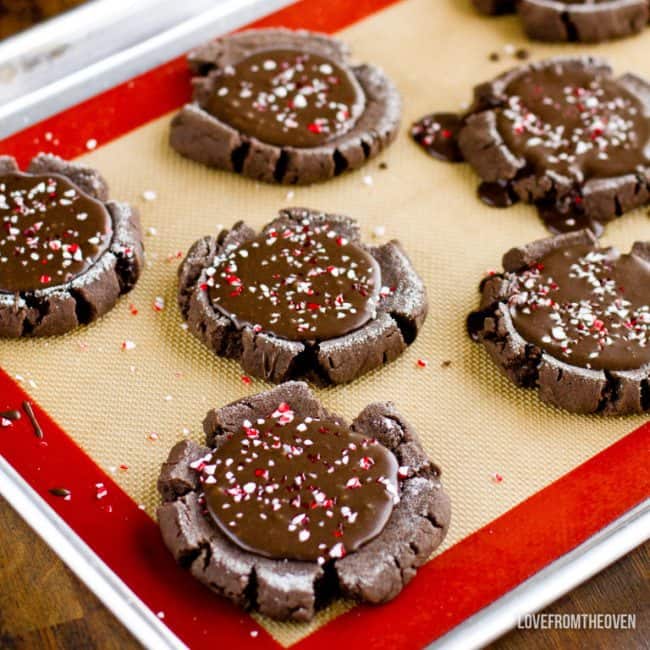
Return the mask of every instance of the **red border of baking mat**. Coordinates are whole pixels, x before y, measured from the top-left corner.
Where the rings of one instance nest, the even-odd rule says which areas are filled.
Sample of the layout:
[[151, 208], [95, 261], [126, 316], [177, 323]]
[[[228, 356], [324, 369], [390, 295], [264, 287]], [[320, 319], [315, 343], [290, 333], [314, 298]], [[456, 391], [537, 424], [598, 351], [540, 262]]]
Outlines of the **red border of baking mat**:
[[[650, 479], [646, 464], [650, 440], [649, 422], [430, 561], [398, 598], [380, 607], [359, 606], [331, 621], [295, 645], [292, 650], [324, 650], [341, 643], [391, 650], [420, 647], [445, 633], [599, 531], [650, 494]], [[0, 431], [0, 452], [24, 478], [136, 594], [190, 647], [217, 637], [224, 647], [280, 649], [280, 645], [248, 615], [205, 589], [175, 564], [162, 542], [156, 524], [36, 403], [33, 408], [44, 432], [43, 441], [36, 437], [26, 416]], [[90, 139], [102, 145], [182, 105], [189, 97], [189, 74], [183, 58], [178, 58], [0, 142], [0, 153], [14, 155], [23, 166], [42, 148], [71, 159], [85, 152]], [[391, 0], [302, 0], [248, 27], [279, 26], [334, 32], [395, 2]], [[0, 368], [0, 410], [18, 408], [29, 396]], [[53, 486], [69, 488], [73, 497], [68, 501], [48, 493]], [[96, 483], [103, 483], [108, 495], [98, 500]]]
[[[328, 650], [345, 640], [346, 647], [371, 647], [377, 650], [416, 649], [437, 638], [588, 538], [648, 496], [650, 489], [650, 476], [647, 470], [647, 451], [650, 447], [650, 423], [647, 423], [427, 563], [396, 600], [379, 607], [359, 606], [338, 617], [293, 646], [292, 650]], [[34, 404], [35, 415], [45, 435], [40, 441], [26, 416], [0, 431], [0, 453], [105, 562], [155, 613], [164, 612], [164, 622], [191, 648], [208, 639], [219, 638], [223, 647], [280, 649], [280, 645], [242, 611], [208, 591], [176, 565], [162, 541], [156, 524], [135, 503], [38, 405]], [[0, 410], [19, 408], [29, 397], [7, 374], [0, 370]], [[65, 487], [72, 493], [69, 502], [48, 492], [53, 487]], [[103, 483], [107, 496], [97, 500], [97, 482]]]

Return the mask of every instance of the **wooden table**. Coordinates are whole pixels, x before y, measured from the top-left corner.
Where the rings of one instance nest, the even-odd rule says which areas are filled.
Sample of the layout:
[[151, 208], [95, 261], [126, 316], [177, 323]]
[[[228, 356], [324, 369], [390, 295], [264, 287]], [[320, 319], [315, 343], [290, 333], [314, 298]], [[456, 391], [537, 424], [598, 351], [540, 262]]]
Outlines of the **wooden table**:
[[[139, 644], [23, 521], [4, 500], [0, 499], [0, 649], [12, 650], [37, 648], [75, 650], [79, 649], [128, 650], [139, 648]], [[556, 613], [637, 613], [637, 630], [617, 631], [544, 631], [515, 630], [490, 647], [500, 650], [519, 650], [588, 648], [592, 650], [602, 648], [641, 648], [650, 646], [650, 543], [648, 543], [555, 603], [545, 611]]]

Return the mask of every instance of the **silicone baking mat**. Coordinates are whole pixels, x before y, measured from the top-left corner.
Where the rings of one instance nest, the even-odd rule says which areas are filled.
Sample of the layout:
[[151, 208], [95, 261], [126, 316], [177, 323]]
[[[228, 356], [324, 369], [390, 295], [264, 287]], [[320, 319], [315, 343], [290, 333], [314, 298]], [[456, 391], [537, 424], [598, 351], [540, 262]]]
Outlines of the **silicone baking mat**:
[[[468, 0], [366, 0], [359, 2], [303, 0], [257, 23], [338, 33], [352, 48], [354, 59], [380, 64], [400, 88], [404, 101], [403, 127], [396, 144], [364, 168], [322, 185], [292, 188], [268, 186], [200, 166], [175, 154], [166, 143], [171, 115], [189, 98], [189, 75], [183, 60], [175, 60], [1, 142], [0, 151], [17, 156], [24, 165], [39, 150], [49, 151], [93, 165], [107, 177], [113, 197], [139, 206], [146, 234], [147, 265], [140, 283], [112, 312], [93, 325], [56, 339], [0, 342], [0, 409], [17, 407], [28, 393], [46, 435], [42, 442], [34, 436], [25, 417], [0, 436], [1, 453], [123, 580], [190, 646], [214, 632], [242, 647], [324, 647], [332, 642], [363, 643], [385, 648], [418, 647], [436, 638], [605, 526], [650, 494], [646, 462], [650, 428], [645, 417], [609, 418], [570, 415], [541, 403], [534, 392], [514, 388], [464, 332], [464, 316], [477, 304], [477, 283], [509, 247], [546, 235], [532, 208], [522, 204], [501, 212], [484, 206], [475, 197], [476, 178], [467, 166], [441, 164], [426, 157], [407, 137], [408, 124], [428, 111], [461, 109], [475, 85], [518, 63], [511, 51], [525, 46], [534, 58], [587, 51], [608, 56], [617, 71], [650, 75], [650, 34], [597, 47], [528, 44], [514, 18], [491, 20], [475, 15]], [[257, 616], [253, 619], [197, 585], [169, 559], [152, 520], [158, 500], [154, 481], [170, 447], [183, 436], [202, 440], [200, 424], [207, 409], [268, 388], [265, 382], [244, 378], [237, 363], [216, 358], [184, 330], [175, 302], [177, 265], [192, 241], [242, 219], [258, 228], [289, 204], [348, 214], [360, 222], [365, 239], [378, 243], [394, 237], [401, 240], [429, 289], [430, 315], [419, 338], [399, 360], [346, 386], [317, 391], [326, 406], [352, 419], [369, 401], [391, 399], [418, 429], [428, 452], [443, 469], [443, 481], [453, 500], [452, 524], [445, 544], [396, 600], [374, 609], [337, 601], [308, 624], [277, 623]], [[609, 225], [604, 240], [626, 250], [636, 240], [650, 238], [647, 212], [639, 210]], [[69, 502], [48, 493], [53, 486], [72, 490]], [[96, 483], [103, 483], [108, 495], [98, 500]], [[493, 50], [501, 54], [498, 63], [488, 59]]]

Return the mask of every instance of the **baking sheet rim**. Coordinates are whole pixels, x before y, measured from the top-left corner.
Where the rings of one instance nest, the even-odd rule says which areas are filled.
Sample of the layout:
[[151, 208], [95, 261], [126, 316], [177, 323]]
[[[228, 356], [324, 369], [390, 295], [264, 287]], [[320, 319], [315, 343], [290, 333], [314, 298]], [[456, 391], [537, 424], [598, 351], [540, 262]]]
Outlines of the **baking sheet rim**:
[[[650, 529], [650, 498], [619, 517], [566, 554], [560, 556], [547, 566], [431, 643], [430, 648], [443, 649], [460, 647], [467, 648], [479, 647], [495, 639], [516, 625], [518, 615], [537, 611], [571, 590], [648, 539], [644, 531]], [[0, 456], [0, 492], [30, 526], [146, 648], [149, 640], [163, 642], [170, 648], [187, 647], [149, 609], [113, 571], [35, 491], [22, 479], [5, 459]], [[111, 86], [159, 63], [160, 46], [143, 54], [142, 48], [133, 48], [125, 53], [119, 53], [101, 63], [102, 77], [94, 76], [95, 83], [85, 77], [72, 79], [64, 77], [52, 85], [47, 104], [53, 110], [39, 113], [39, 119], [46, 119], [69, 105], [62, 95], [70, 96], [70, 88], [75, 87], [74, 105], [104, 89], [108, 73], [119, 67], [119, 77], [112, 78]], [[245, 23], [269, 12], [261, 8], [264, 0], [250, 0], [245, 3], [246, 17]], [[597, 558], [581, 569], [582, 555], [588, 551]], [[296, 0], [280, 0], [272, 10]], [[555, 579], [559, 571], [564, 579], [556, 586]], [[528, 605], [525, 613], [519, 604], [527, 599]], [[19, 101], [13, 114], [25, 108]], [[55, 546], [56, 539], [65, 541], [64, 547]], [[175, 34], [189, 38], [182, 29]], [[162, 47], [169, 47], [174, 41], [165, 41]], [[55, 533], [54, 537], [46, 536], [46, 530]], [[251, 15], [257, 6], [260, 10], [257, 15]], [[545, 594], [548, 584], [553, 588]], [[208, 27], [203, 23], [201, 31]]]
[[[516, 625], [520, 617], [537, 612], [608, 566], [647, 540], [650, 527], [650, 499], [646, 499], [567, 553], [561, 556], [525, 581], [455, 627], [427, 647], [433, 650], [473, 649], [479, 648], [501, 636]], [[129, 631], [147, 648], [167, 648], [175, 650], [186, 647], [170, 629], [162, 623], [128, 586], [29, 485], [4, 458], [0, 457], [0, 493], [36, 533], [69, 568], [104, 604]]]

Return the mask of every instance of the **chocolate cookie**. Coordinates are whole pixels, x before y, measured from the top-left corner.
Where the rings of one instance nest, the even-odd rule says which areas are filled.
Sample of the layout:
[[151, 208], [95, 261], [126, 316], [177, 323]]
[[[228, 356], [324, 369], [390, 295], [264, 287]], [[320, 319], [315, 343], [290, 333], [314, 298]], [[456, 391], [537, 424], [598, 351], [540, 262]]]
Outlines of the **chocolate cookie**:
[[322, 34], [282, 29], [250, 30], [224, 37], [191, 53], [188, 60], [194, 74], [194, 101], [186, 105], [172, 121], [170, 143], [179, 153], [203, 164], [238, 173], [269, 183], [308, 184], [329, 179], [345, 171], [358, 168], [389, 145], [396, 137], [400, 120], [401, 104], [398, 92], [382, 71], [372, 65], [351, 65], [348, 61], [348, 49], [341, 41]]
[[450, 502], [439, 481], [440, 471], [425, 455], [417, 435], [391, 403], [374, 403], [365, 408], [349, 426], [344, 419], [324, 409], [303, 382], [288, 382], [271, 390], [210, 411], [205, 419], [206, 447], [187, 440], [176, 444], [163, 467], [157, 484], [164, 501], [157, 512], [163, 539], [177, 561], [212, 590], [247, 608], [277, 619], [310, 620], [316, 609], [335, 597], [342, 596], [377, 604], [394, 598], [445, 537], [450, 519]]
[[111, 309], [119, 297], [133, 288], [141, 272], [143, 252], [138, 214], [129, 205], [108, 200], [108, 186], [98, 172], [88, 167], [67, 162], [55, 156], [42, 154], [32, 160], [26, 173], [21, 172], [13, 158], [0, 155], [0, 336], [9, 337], [57, 335], [91, 322]]
[[577, 41], [594, 43], [636, 34], [646, 26], [650, 17], [650, 2], [646, 0], [473, 0], [475, 7], [480, 11], [487, 14], [501, 14], [518, 12], [527, 35], [531, 38], [544, 41]]
[[644, 80], [630, 74], [615, 79], [607, 63], [588, 56], [552, 59], [519, 67], [475, 88], [473, 105], [466, 115], [435, 114], [426, 117], [412, 127], [413, 138], [435, 157], [453, 161], [467, 159], [483, 181], [479, 187], [479, 197], [490, 205], [505, 207], [519, 200], [536, 204], [547, 227], [555, 234], [590, 227], [598, 236], [602, 231], [602, 224], [650, 201], [650, 85]]
[[508, 252], [503, 259], [504, 272], [487, 277], [481, 284], [482, 299], [479, 310], [470, 314], [467, 321], [470, 335], [485, 346], [491, 356], [509, 378], [519, 386], [537, 388], [542, 400], [573, 412], [621, 415], [650, 411], [650, 242], [636, 242], [630, 254], [621, 255], [613, 248], [601, 248], [592, 232], [584, 230], [540, 240]]
[[427, 313], [427, 299], [423, 284], [397, 240], [375, 248], [361, 243], [358, 225], [348, 217], [321, 213], [302, 208], [283, 209], [259, 234], [242, 222], [214, 237], [204, 237], [192, 246], [179, 270], [179, 304], [191, 332], [218, 355], [238, 360], [247, 373], [278, 383], [293, 378], [307, 378], [321, 384], [344, 383], [397, 358], [416, 337]]

